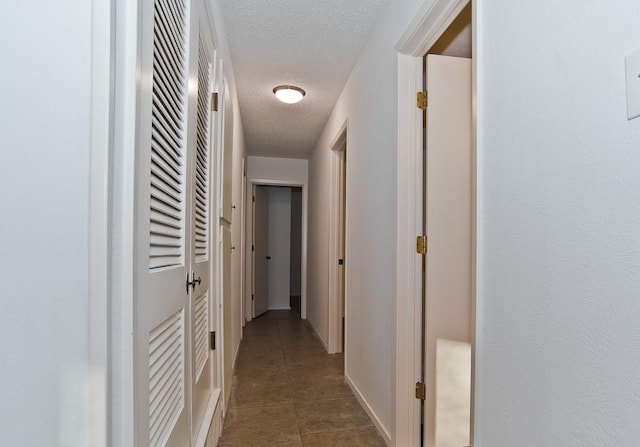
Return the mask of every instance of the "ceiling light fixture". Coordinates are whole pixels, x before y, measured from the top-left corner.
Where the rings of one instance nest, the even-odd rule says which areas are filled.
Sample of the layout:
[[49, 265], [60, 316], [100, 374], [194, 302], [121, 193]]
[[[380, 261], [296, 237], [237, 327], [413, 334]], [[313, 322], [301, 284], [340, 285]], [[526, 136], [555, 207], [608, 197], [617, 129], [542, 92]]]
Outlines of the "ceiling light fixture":
[[289, 104], [293, 104], [298, 102], [302, 100], [306, 93], [304, 90], [298, 87], [290, 85], [281, 85], [274, 88], [273, 92], [278, 99], [283, 102]]

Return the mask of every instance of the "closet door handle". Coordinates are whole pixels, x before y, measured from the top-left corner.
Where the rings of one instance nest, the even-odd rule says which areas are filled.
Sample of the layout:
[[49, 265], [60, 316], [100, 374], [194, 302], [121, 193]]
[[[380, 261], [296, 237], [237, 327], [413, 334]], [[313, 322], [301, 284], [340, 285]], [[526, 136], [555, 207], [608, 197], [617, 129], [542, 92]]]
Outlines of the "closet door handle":
[[187, 274], [186, 288], [186, 292], [188, 295], [189, 291], [189, 287], [191, 286], [192, 290], [195, 289], [196, 285], [200, 285], [202, 281], [201, 277], [195, 278], [195, 272], [191, 272], [191, 281], [189, 278], [189, 274]]

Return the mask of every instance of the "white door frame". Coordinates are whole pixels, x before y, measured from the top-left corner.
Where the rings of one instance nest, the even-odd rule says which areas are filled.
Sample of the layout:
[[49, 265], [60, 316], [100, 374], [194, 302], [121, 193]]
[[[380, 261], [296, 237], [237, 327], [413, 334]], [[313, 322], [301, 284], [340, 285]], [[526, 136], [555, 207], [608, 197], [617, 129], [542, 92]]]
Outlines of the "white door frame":
[[112, 88], [114, 61], [112, 57], [112, 48], [115, 30], [115, 0], [92, 0], [92, 33], [91, 52], [92, 56], [91, 85], [91, 119], [89, 217], [89, 263], [88, 268], [89, 294], [88, 298], [89, 310], [88, 340], [89, 352], [89, 388], [88, 443], [97, 447], [107, 446], [109, 437], [107, 429], [110, 425], [109, 403], [110, 331], [110, 267], [110, 200], [111, 176], [110, 161], [113, 151], [113, 140], [111, 112], [114, 105], [114, 92]]
[[[422, 260], [415, 250], [416, 236], [422, 233], [422, 215], [423, 199], [422, 170], [423, 160], [422, 111], [416, 107], [416, 93], [423, 89], [422, 58], [467, 4], [471, 0], [435, 0], [418, 11], [395, 47], [398, 52], [398, 131], [397, 164], [396, 303], [396, 380], [395, 384], [396, 406], [396, 425], [395, 442], [396, 446], [419, 445], [421, 418], [419, 401], [414, 398], [414, 387], [421, 370]], [[476, 75], [478, 62], [476, 26], [473, 26], [473, 49], [472, 100], [474, 104], [472, 120], [473, 127], [472, 206], [472, 325], [471, 446], [474, 440], [475, 410], [475, 376], [477, 328], [476, 311], [476, 282], [478, 249], [476, 245], [477, 221], [478, 168], [476, 95], [478, 80]], [[475, 0], [472, 5], [472, 22], [476, 24], [480, 0]]]
[[[252, 192], [254, 186], [273, 186], [296, 187], [302, 188], [302, 215], [301, 268], [301, 318], [306, 320], [307, 300], [307, 233], [308, 211], [308, 186], [307, 182], [301, 182], [282, 180], [247, 177], [247, 185], [246, 190], [248, 194]], [[244, 280], [247, 292], [245, 299], [245, 303], [246, 309], [252, 309], [251, 296], [253, 292], [253, 267], [250, 262], [245, 262], [245, 275]], [[253, 203], [248, 196], [245, 202], [246, 223], [245, 230], [247, 240], [251, 240], [252, 235], [247, 232], [251, 231], [254, 217], [252, 207]], [[245, 259], [252, 259], [251, 247], [251, 243], [245, 243]], [[253, 313], [245, 312], [246, 321], [250, 321]], [[252, 226], [248, 226], [249, 222], [251, 222]]]
[[[348, 121], [344, 122], [329, 147], [331, 151], [330, 182], [329, 228], [329, 245], [328, 288], [329, 292], [328, 303], [328, 353], [333, 354], [342, 352], [342, 320], [341, 315], [339, 269], [337, 262], [339, 255], [340, 233], [339, 223], [340, 213], [338, 209], [341, 205], [340, 188], [342, 172], [342, 152], [347, 150], [348, 144]], [[345, 301], [346, 299], [346, 276], [345, 278]], [[345, 252], [345, 260], [348, 258]]]

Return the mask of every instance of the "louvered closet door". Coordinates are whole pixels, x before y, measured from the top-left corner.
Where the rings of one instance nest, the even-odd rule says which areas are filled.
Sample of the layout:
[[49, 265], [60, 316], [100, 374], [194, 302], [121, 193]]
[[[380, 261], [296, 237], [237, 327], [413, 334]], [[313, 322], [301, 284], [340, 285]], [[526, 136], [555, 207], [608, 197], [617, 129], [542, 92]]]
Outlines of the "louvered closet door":
[[212, 133], [211, 100], [214, 52], [210, 29], [205, 21], [201, 21], [199, 28], [197, 62], [197, 78], [198, 82], [195, 139], [195, 154], [192, 165], [193, 172], [192, 179], [192, 244], [193, 250], [192, 267], [195, 277], [201, 279], [201, 283], [194, 288], [192, 294], [192, 372], [191, 377], [193, 414], [192, 419], [193, 440], [196, 438], [202, 427], [206, 410], [212, 396], [213, 384], [209, 333], [212, 307], [211, 295], [214, 290], [210, 281], [210, 263], [212, 255], [211, 236], [212, 232], [211, 203], [212, 144], [214, 140]]
[[191, 175], [186, 141], [187, 53], [187, 34], [189, 5], [187, 0], [155, 0], [155, 2], [143, 2], [139, 97], [137, 164], [136, 169], [136, 292], [134, 304], [134, 363], [134, 386], [137, 446], [188, 446], [190, 442], [189, 418], [190, 398], [190, 365], [188, 328], [190, 323], [188, 296], [185, 285], [191, 255], [190, 230], [191, 215], [189, 211]]

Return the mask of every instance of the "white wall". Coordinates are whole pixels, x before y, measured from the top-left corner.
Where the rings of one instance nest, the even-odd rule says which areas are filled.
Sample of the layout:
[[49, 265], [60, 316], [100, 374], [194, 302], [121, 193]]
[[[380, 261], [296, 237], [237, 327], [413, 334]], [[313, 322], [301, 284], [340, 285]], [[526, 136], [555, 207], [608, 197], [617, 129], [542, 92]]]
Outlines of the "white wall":
[[247, 156], [247, 177], [259, 183], [260, 180], [270, 182], [282, 182], [298, 184], [302, 185], [307, 183], [308, 175], [308, 161], [303, 159], [275, 158], [269, 157]]
[[637, 0], [569, 2], [523, 0], [518, 1], [480, 1], [476, 27], [478, 35], [478, 141], [480, 180], [479, 201], [479, 245], [476, 446], [616, 446], [636, 444], [640, 438], [640, 298], [640, 118], [630, 122], [626, 119], [624, 56], [640, 47], [640, 5]]
[[84, 0], [65, 1], [63, 6], [46, 1], [10, 2], [4, 5], [0, 23], [4, 43], [0, 51], [5, 69], [0, 87], [0, 149], [2, 156], [0, 179], [4, 193], [0, 197], [3, 218], [1, 224], [0, 295], [3, 303], [0, 342], [0, 393], [3, 397], [0, 407], [0, 431], [3, 445], [56, 445], [87, 446], [88, 313], [89, 159], [90, 149], [92, 4]]
[[290, 254], [291, 232], [291, 188], [279, 187], [265, 187], [268, 194], [268, 212], [269, 226], [268, 243], [270, 259], [268, 263], [268, 310], [285, 309], [290, 308]]
[[331, 157], [335, 156], [330, 149], [331, 143], [338, 135], [344, 122], [348, 119], [347, 165], [346, 292], [346, 317], [347, 321], [345, 357], [347, 379], [354, 385], [388, 439], [393, 438], [395, 402], [393, 391], [395, 365], [394, 361], [395, 319], [394, 298], [395, 264], [396, 152], [397, 56], [394, 47], [421, 4], [418, 0], [395, 0], [388, 4], [348, 81], [310, 159], [309, 254], [308, 318], [322, 337], [327, 340], [329, 217], [329, 189]]

